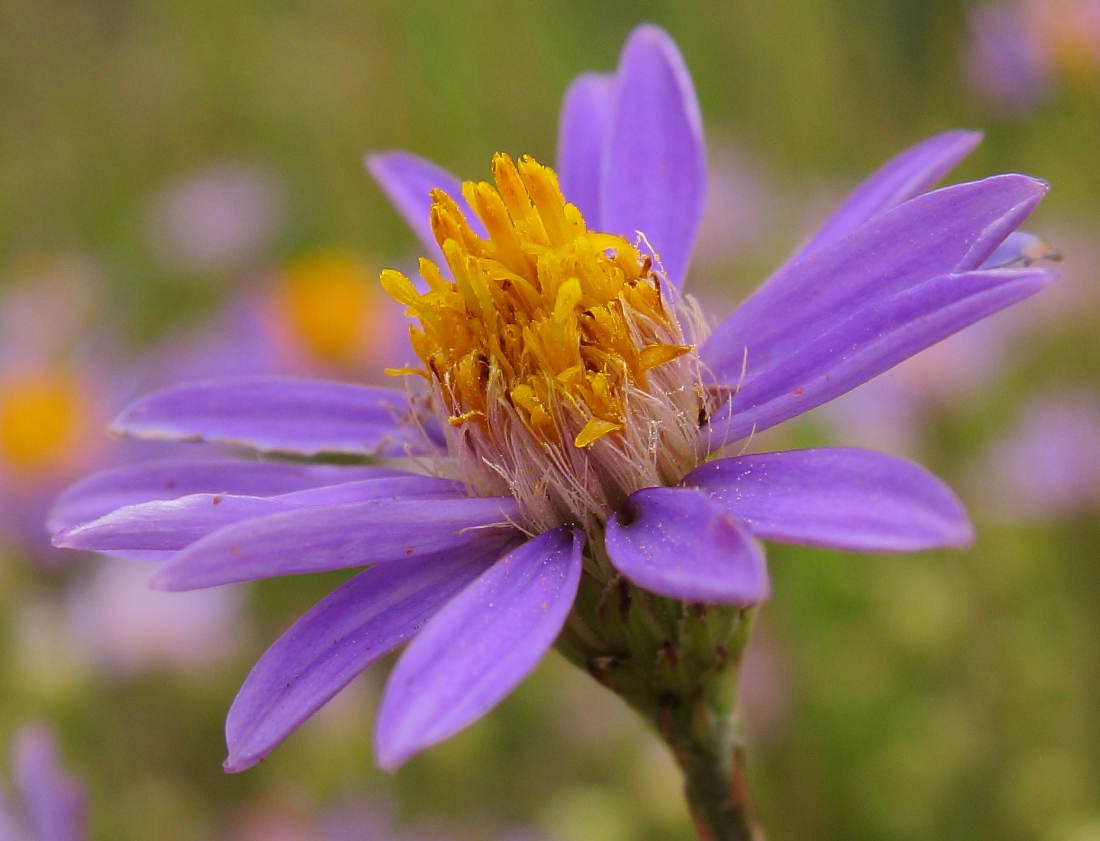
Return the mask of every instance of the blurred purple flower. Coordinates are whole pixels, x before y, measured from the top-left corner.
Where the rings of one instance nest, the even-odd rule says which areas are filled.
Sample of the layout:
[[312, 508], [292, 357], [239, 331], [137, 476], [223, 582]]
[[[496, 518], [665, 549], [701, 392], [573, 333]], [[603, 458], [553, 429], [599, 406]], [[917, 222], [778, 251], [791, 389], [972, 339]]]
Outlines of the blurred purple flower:
[[0, 803], [0, 837], [5, 841], [79, 841], [86, 838], [85, 795], [83, 786], [65, 770], [61, 763], [56, 738], [51, 731], [39, 725], [27, 725], [17, 733], [12, 752], [12, 772], [16, 798], [4, 796]]
[[716, 264], [758, 249], [765, 239], [774, 220], [774, 199], [764, 177], [743, 152], [727, 145], [711, 150], [706, 191], [706, 200], [693, 258], [696, 265]]
[[1033, 106], [1045, 96], [1051, 82], [1050, 73], [1044, 49], [1032, 31], [1019, 3], [1001, 3], [972, 9], [970, 16], [971, 35], [966, 58], [966, 69], [971, 86], [992, 104], [1008, 112], [1023, 111]]
[[[100, 284], [96, 267], [84, 259], [50, 257], [23, 261], [5, 268], [4, 289], [0, 302], [0, 539], [16, 544], [34, 560], [45, 564], [71, 558], [71, 553], [58, 553], [49, 541], [43, 522], [55, 498], [65, 487], [90, 470], [156, 455], [161, 448], [148, 442], [113, 440], [103, 433], [106, 423], [134, 394], [187, 378], [226, 374], [253, 374], [272, 370], [255, 364], [248, 368], [241, 363], [243, 347], [235, 345], [230, 354], [204, 346], [203, 352], [185, 353], [175, 342], [135, 364], [109, 336], [117, 325], [103, 318]], [[225, 359], [232, 359], [238, 367], [227, 369]]]
[[991, 446], [975, 476], [977, 486], [984, 491], [981, 498], [990, 506], [992, 514], [1002, 519], [1022, 522], [1054, 519], [1094, 508], [1100, 503], [1100, 406], [1094, 393], [1049, 395], [1031, 400], [1022, 407], [1013, 429]]
[[1009, 113], [1024, 111], [1035, 106], [1047, 95], [1059, 76], [1076, 76], [1094, 74], [1100, 67], [1100, 0], [1003, 0], [973, 8], [970, 14], [971, 35], [965, 58], [966, 70], [973, 88], [993, 105]]
[[[164, 559], [153, 585], [171, 590], [372, 564], [314, 607], [263, 656], [242, 688], [228, 716], [229, 771], [251, 767], [370, 663], [412, 639], [387, 684], [377, 722], [375, 751], [387, 770], [481, 718], [532, 670], [566, 623], [583, 569], [602, 582], [619, 573], [644, 588], [679, 601], [745, 605], [763, 600], [769, 588], [760, 539], [864, 551], [910, 551], [967, 544], [972, 534], [964, 510], [947, 487], [912, 463], [857, 449], [816, 449], [707, 460], [722, 448], [827, 402], [960, 329], [1040, 290], [1055, 278], [1044, 268], [982, 268], [1046, 193], [1046, 184], [1021, 175], [1004, 175], [924, 193], [978, 143], [977, 134], [949, 131], [906, 151], [877, 171], [776, 274], [711, 333], [681, 292], [703, 208], [706, 172], [701, 119], [690, 79], [677, 48], [662, 30], [642, 25], [630, 36], [614, 75], [583, 74], [565, 95], [558, 163], [565, 208], [553, 173], [530, 160], [493, 159], [497, 186], [466, 184], [431, 164], [401, 151], [370, 157], [367, 165], [436, 261], [459, 277], [459, 288], [424, 261], [425, 294], [396, 272], [383, 272], [383, 286], [420, 317], [413, 338], [431, 394], [318, 381], [257, 378], [181, 386], [139, 400], [114, 421], [116, 431], [140, 437], [229, 442], [284, 455], [407, 455], [431, 476], [390, 468], [221, 460], [138, 466], [81, 482], [62, 497], [54, 513], [58, 545]], [[524, 330], [506, 320], [505, 299], [525, 313]], [[505, 318], [484, 348], [473, 340]]]
[[270, 374], [319, 377], [337, 380], [371, 381], [384, 378], [383, 368], [406, 365], [411, 357], [408, 341], [408, 324], [401, 307], [382, 293], [366, 262], [355, 253], [334, 249], [308, 251], [286, 265], [266, 271], [263, 282], [254, 284], [233, 297], [203, 325], [178, 331], [165, 338], [145, 362], [140, 381], [147, 388], [188, 379]]
[[242, 621], [244, 593], [238, 588], [170, 595], [148, 590], [148, 569], [133, 563], [106, 558], [100, 560], [87, 578], [76, 585], [68, 596], [74, 643], [90, 661], [109, 671], [125, 673], [160, 667], [199, 669], [224, 661], [238, 652], [247, 628]]
[[377, 282], [377, 273], [355, 254], [333, 249], [306, 252], [278, 271], [273, 283], [262, 295], [254, 294], [250, 303], [258, 314], [259, 326], [274, 350], [275, 372], [343, 380], [368, 380], [380, 377], [383, 368], [407, 363], [412, 356], [407, 344], [408, 324], [401, 307], [382, 293]]
[[188, 272], [224, 271], [238, 269], [256, 259], [278, 231], [284, 214], [282, 188], [270, 175], [255, 167], [236, 163], [223, 163], [209, 166], [166, 187], [153, 201], [147, 225], [147, 234], [152, 247], [166, 265], [177, 270]]
[[[72, 560], [72, 553], [59, 551], [50, 543], [46, 517], [57, 495], [83, 473], [129, 460], [148, 459], [159, 447], [138, 441], [113, 441], [103, 434], [104, 425], [122, 404], [124, 394], [141, 375], [112, 348], [100, 347], [90, 331], [99, 300], [95, 268], [83, 260], [55, 258], [24, 262], [8, 270], [7, 288], [0, 303], [0, 540], [32, 562], [45, 567]], [[139, 568], [100, 566], [68, 593], [68, 623], [59, 610], [60, 626], [64, 639], [100, 665], [125, 670], [158, 664], [197, 665], [226, 656], [243, 634], [239, 593], [196, 593], [187, 605], [148, 591]], [[192, 376], [205, 370], [193, 367], [176, 370]]]
[[56, 563], [61, 555], [50, 544], [42, 523], [56, 493], [82, 474], [101, 465], [109, 444], [101, 429], [119, 404], [110, 402], [108, 378], [99, 362], [100, 354], [89, 353], [82, 344], [97, 301], [96, 271], [87, 261], [77, 259], [41, 258], [5, 268], [5, 289], [0, 301], [0, 540], [17, 546], [39, 563]]

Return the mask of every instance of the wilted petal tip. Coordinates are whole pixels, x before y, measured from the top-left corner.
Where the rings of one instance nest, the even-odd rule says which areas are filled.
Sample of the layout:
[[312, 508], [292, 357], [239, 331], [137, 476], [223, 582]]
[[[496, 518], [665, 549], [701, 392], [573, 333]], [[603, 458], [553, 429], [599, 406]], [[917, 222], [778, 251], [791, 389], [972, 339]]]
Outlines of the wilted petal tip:
[[998, 175], [990, 176], [989, 180], [1013, 181], [1025, 185], [1028, 190], [1040, 199], [1048, 193], [1051, 187], [1050, 183], [1046, 180], [1022, 173], [1006, 173]]
[[55, 533], [51, 537], [51, 545], [57, 548], [76, 548], [68, 543], [68, 536], [69, 528]]
[[251, 759], [235, 756], [231, 752], [223, 763], [223, 771], [228, 774], [234, 774], [242, 772], [255, 766], [261, 760], [257, 759]]

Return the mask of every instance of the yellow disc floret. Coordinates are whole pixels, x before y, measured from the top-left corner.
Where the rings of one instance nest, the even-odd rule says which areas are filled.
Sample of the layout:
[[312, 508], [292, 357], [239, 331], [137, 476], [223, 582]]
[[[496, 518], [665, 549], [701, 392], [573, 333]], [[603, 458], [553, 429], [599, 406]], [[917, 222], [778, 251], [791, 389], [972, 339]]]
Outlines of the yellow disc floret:
[[[483, 224], [489, 238], [477, 236], [454, 200], [440, 190], [432, 193], [431, 226], [452, 280], [428, 259], [420, 260], [425, 293], [396, 270], [382, 273], [382, 287], [420, 321], [411, 331], [412, 348], [426, 367], [418, 372], [434, 386], [456, 434], [452, 450], [471, 456], [530, 508], [547, 508], [530, 497], [551, 495], [555, 514], [535, 518], [541, 526], [603, 514], [625, 494], [655, 479], [677, 477], [697, 459], [696, 436], [700, 398], [694, 353], [650, 258], [621, 236], [589, 231], [579, 211], [562, 198], [554, 172], [528, 157], [519, 162], [499, 153], [493, 161], [494, 184], [467, 182], [462, 194]], [[677, 439], [672, 449], [655, 443], [670, 436]]]
[[352, 255], [335, 252], [318, 252], [299, 259], [287, 267], [278, 295], [280, 312], [291, 336], [310, 356], [323, 363], [350, 367], [362, 364], [373, 338], [369, 327], [377, 309], [374, 297], [377, 293], [366, 267]]
[[61, 467], [75, 455], [81, 424], [85, 417], [85, 408], [75, 384], [64, 376], [40, 373], [17, 376], [0, 385], [0, 460], [12, 471], [22, 474], [39, 474]]

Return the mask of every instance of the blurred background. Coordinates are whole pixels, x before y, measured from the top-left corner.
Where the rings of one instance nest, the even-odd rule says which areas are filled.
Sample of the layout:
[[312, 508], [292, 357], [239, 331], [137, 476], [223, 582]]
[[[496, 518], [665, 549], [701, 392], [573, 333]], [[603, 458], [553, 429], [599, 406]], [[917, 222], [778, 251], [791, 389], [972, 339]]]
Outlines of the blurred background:
[[165, 451], [106, 439], [102, 426], [127, 398], [170, 382], [229, 373], [281, 372], [373, 381], [401, 349], [400, 314], [376, 286], [380, 267], [414, 265], [415, 242], [361, 166], [364, 151], [404, 148], [479, 180], [496, 150], [553, 161], [559, 100], [571, 77], [587, 69], [612, 70], [626, 34], [641, 20], [664, 25], [680, 45], [701, 99], [711, 166], [709, 205], [689, 284], [716, 320], [757, 285], [865, 174], [905, 147], [946, 128], [984, 129], [987, 140], [956, 174], [958, 180], [1017, 170], [1050, 180], [1054, 190], [1027, 226], [1064, 255], [1062, 284], [950, 341], [768, 438], [768, 447], [853, 443], [918, 459], [949, 481], [970, 507], [980, 536], [969, 551], [884, 558], [771, 546], [773, 588], [742, 676], [752, 786], [769, 838], [1100, 841], [1100, 128], [1100, 3], [1093, 0], [728, 0], [724, 2], [305, 0], [0, 0], [0, 745], [30, 716], [55, 725], [67, 765], [88, 783], [92, 839], [537, 839], [541, 841], [686, 841], [692, 837], [673, 763], [627, 708], [554, 654], [492, 716], [389, 777], [372, 766], [370, 724], [387, 663], [370, 670], [253, 771], [224, 776], [223, 718], [237, 688], [265, 646], [342, 577], [315, 576], [186, 595], [147, 592], [145, 566], [51, 551], [42, 524], [55, 493], [87, 471]]

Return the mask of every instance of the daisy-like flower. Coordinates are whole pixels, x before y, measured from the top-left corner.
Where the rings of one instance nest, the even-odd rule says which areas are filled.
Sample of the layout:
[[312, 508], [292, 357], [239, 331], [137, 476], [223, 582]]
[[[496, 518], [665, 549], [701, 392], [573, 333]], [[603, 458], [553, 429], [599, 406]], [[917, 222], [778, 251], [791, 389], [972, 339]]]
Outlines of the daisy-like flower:
[[94, 268], [82, 259], [48, 257], [6, 267], [0, 303], [0, 542], [34, 562], [48, 567], [63, 562], [65, 554], [51, 546], [42, 522], [57, 494], [82, 475], [102, 465], [112, 453], [100, 430], [120, 404], [110, 405], [107, 395], [114, 384], [108, 353], [86, 352], [80, 343], [91, 320], [97, 295]]
[[406, 319], [402, 318], [400, 305], [387, 298], [378, 285], [377, 272], [355, 254], [335, 249], [309, 251], [276, 272], [274, 283], [268, 288], [254, 292], [247, 298], [264, 339], [272, 348], [276, 370], [341, 380], [385, 379], [384, 366], [402, 359], [408, 345]]
[[385, 271], [381, 285], [417, 319], [410, 336], [416, 356], [403, 390], [304, 380], [256, 378], [186, 385], [148, 396], [126, 409], [113, 425], [122, 435], [232, 443], [283, 456], [404, 456], [403, 464], [346, 466], [248, 460], [183, 461], [126, 468], [92, 477], [65, 493], [54, 512], [58, 545], [164, 559], [152, 584], [173, 591], [282, 575], [369, 565], [316, 606], [271, 647], [251, 673], [228, 714], [229, 771], [251, 767], [371, 662], [410, 641], [388, 680], [375, 728], [378, 764], [389, 770], [477, 720], [510, 692], [554, 645], [655, 723], [685, 771], [689, 801], [704, 838], [747, 837], [739, 751], [731, 718], [735, 674], [754, 606], [770, 591], [760, 539], [861, 551], [912, 551], [967, 544], [972, 530], [951, 490], [910, 462], [855, 449], [820, 449], [713, 458], [754, 434], [824, 403], [986, 315], [1035, 293], [1054, 278], [1045, 268], [1021, 267], [1010, 236], [1046, 193], [1045, 183], [1017, 174], [925, 192], [979, 142], [976, 133], [948, 132], [916, 146], [878, 170], [778, 272], [714, 330], [681, 289], [701, 216], [706, 172], [701, 117], [689, 76], [673, 41], [660, 29], [642, 25], [630, 36], [614, 75], [583, 74], [565, 95], [557, 173], [530, 159], [493, 158], [493, 183], [465, 183], [413, 155], [398, 152], [368, 157], [368, 167], [428, 250], [419, 282]]

